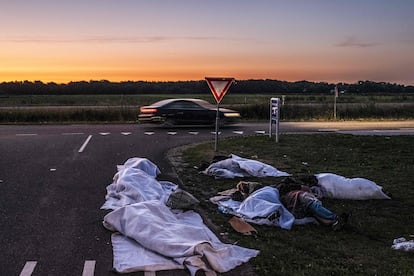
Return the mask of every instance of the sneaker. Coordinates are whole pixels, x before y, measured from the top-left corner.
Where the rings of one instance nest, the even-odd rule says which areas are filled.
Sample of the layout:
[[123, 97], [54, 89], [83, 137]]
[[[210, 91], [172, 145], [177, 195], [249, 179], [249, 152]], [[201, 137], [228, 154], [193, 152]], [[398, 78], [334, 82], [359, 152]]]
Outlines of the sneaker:
[[342, 213], [338, 218], [331, 226], [333, 231], [338, 231], [342, 229], [348, 222], [349, 217], [350, 215], [346, 213]]

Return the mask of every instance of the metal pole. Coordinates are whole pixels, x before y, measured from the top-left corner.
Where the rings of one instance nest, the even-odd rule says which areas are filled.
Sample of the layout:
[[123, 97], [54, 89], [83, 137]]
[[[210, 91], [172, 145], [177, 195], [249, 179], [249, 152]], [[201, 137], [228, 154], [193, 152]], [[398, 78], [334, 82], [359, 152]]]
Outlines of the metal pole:
[[279, 116], [280, 112], [279, 114], [280, 111], [279, 100], [277, 102], [277, 108], [278, 106], [277, 110], [276, 119], [277, 117], [276, 124], [276, 136], [275, 140], [277, 144], [279, 140], [279, 122], [280, 118]]
[[219, 103], [217, 103], [216, 119], [215, 134], [215, 147], [214, 149], [216, 153], [218, 149], [218, 130], [219, 114]]
[[270, 105], [269, 103], [270, 109], [270, 113], [269, 111], [270, 116], [269, 125], [269, 138], [271, 138], [272, 134], [272, 99], [270, 99]]
[[337, 110], [337, 105], [336, 101], [337, 103], [337, 98], [338, 90], [337, 86], [335, 86], [334, 97], [334, 119], [335, 121], [337, 116], [336, 112], [337, 114], [336, 108]]

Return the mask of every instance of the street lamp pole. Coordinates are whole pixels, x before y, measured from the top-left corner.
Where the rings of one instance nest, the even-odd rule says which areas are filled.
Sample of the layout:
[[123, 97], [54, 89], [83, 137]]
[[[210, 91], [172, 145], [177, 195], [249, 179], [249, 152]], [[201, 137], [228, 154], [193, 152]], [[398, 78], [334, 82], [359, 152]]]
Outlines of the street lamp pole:
[[337, 116], [337, 103], [338, 91], [338, 87], [336, 83], [334, 91], [334, 115], [333, 113], [334, 117], [334, 120], [336, 120]]

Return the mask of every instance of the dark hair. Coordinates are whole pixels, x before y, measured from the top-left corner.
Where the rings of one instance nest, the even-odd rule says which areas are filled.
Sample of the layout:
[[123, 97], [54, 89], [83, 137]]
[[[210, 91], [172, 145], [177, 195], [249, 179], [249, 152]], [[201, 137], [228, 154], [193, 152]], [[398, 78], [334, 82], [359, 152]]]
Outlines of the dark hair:
[[291, 191], [298, 190], [302, 189], [300, 184], [292, 183], [293, 184], [285, 183], [281, 183], [275, 186], [279, 190], [279, 194], [282, 195], [287, 193]]
[[311, 175], [307, 174], [305, 175], [301, 175], [299, 178], [300, 181], [303, 182], [308, 186], [313, 186], [318, 185], [318, 181], [315, 175]]

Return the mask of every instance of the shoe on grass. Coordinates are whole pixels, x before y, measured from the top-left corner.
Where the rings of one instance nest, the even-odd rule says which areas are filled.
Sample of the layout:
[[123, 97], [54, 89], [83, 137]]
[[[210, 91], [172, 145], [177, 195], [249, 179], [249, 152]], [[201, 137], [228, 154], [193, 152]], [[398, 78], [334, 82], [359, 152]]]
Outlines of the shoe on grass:
[[350, 215], [351, 214], [343, 213], [338, 218], [331, 226], [333, 231], [338, 231], [342, 229], [348, 222]]

